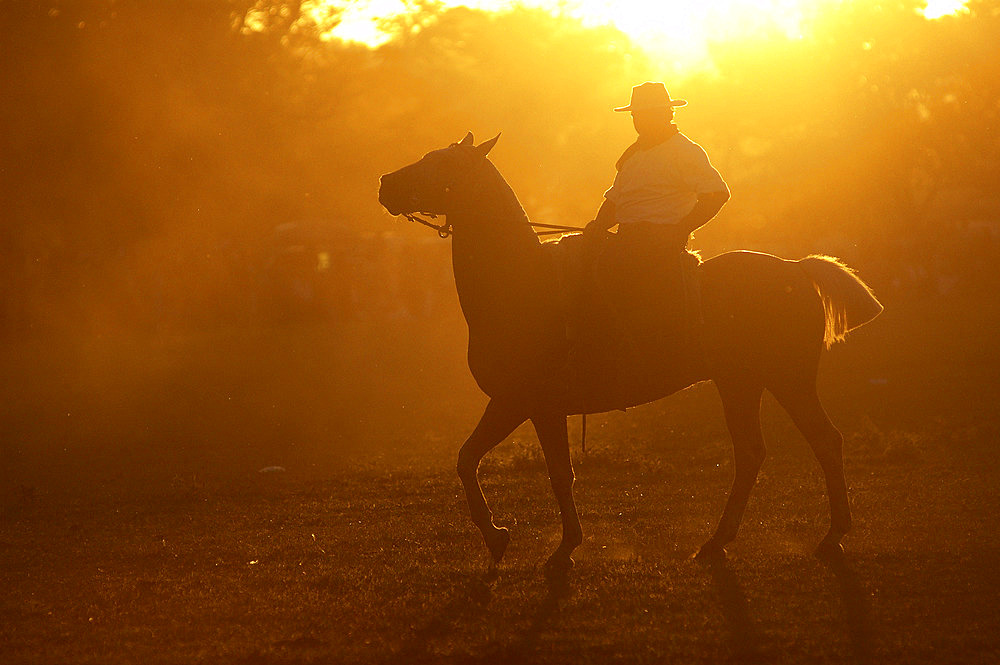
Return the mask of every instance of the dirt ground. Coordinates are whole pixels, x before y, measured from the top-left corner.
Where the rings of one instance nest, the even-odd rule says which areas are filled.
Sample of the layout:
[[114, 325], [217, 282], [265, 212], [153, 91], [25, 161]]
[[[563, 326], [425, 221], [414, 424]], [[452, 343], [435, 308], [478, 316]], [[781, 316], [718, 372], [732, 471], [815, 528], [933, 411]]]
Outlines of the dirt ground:
[[768, 397], [763, 408], [769, 453], [739, 536], [724, 563], [706, 566], [688, 558], [715, 527], [731, 480], [731, 452], [716, 391], [707, 383], [646, 407], [589, 418], [587, 454], [579, 449], [579, 417], [571, 420], [579, 508], [586, 535], [567, 583], [547, 583], [539, 567], [559, 539], [558, 517], [533, 432], [524, 427], [486, 459], [481, 475], [498, 523], [510, 526], [513, 540], [497, 577], [488, 576], [486, 552], [471, 524], [453, 467], [456, 451], [485, 404], [465, 369], [461, 320], [375, 322], [135, 339], [114, 337], [69, 343], [38, 341], [4, 349], [4, 411], [0, 476], [0, 662], [11, 663], [461, 663], [754, 662], [991, 663], [1000, 661], [1000, 542], [996, 536], [999, 355], [993, 340], [1000, 318], [992, 309], [969, 316], [968, 302], [918, 299], [888, 305], [885, 315], [825, 355], [820, 393], [845, 436], [847, 471], [855, 520], [843, 560], [821, 561], [811, 554], [827, 526], [828, 512], [819, 466], [783, 411]]

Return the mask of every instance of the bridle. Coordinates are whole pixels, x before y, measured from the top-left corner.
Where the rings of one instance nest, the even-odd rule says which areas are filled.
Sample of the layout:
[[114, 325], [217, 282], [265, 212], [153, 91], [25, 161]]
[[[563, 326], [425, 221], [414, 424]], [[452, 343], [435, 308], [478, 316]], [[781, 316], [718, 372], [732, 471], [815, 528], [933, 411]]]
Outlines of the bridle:
[[403, 216], [412, 222], [416, 222], [424, 225], [436, 230], [439, 237], [445, 240], [453, 234], [453, 228], [451, 224], [447, 222], [443, 224], [438, 225], [426, 219], [421, 218], [417, 215], [426, 215], [432, 219], [436, 219], [437, 215], [432, 213], [424, 212], [419, 213], [403, 213]]
[[[440, 238], [446, 239], [453, 235], [454, 229], [450, 223], [436, 224], [420, 216], [421, 215], [431, 219], [437, 219], [437, 214], [424, 211], [419, 212], [415, 211], [411, 213], [402, 213], [402, 216], [412, 222], [416, 222], [435, 230]], [[584, 227], [557, 225], [538, 222], [529, 222], [531, 226], [543, 229], [534, 231], [537, 236], [552, 235], [582, 231]], [[446, 195], [455, 189], [457, 183], [453, 181], [442, 189]], [[472, 174], [467, 172], [466, 177], [471, 178]]]

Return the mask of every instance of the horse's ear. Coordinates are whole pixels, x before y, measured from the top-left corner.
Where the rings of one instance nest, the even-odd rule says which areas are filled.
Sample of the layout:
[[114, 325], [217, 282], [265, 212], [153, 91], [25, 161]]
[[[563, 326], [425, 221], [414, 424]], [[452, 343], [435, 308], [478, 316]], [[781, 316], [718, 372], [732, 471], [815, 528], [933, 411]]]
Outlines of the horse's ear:
[[473, 146], [474, 142], [474, 138], [471, 131], [457, 144], [463, 146]]
[[485, 158], [495, 145], [498, 140], [500, 136], [499, 132], [495, 137], [475, 147], [476, 152], [482, 157]]

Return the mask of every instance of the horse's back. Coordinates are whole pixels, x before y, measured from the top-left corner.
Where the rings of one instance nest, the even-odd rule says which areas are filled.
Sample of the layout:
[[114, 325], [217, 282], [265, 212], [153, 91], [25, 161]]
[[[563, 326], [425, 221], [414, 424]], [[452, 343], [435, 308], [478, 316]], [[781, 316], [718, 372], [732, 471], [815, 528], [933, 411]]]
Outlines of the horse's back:
[[707, 363], [713, 372], [733, 370], [769, 374], [778, 369], [815, 371], [824, 337], [825, 317], [822, 302], [813, 282], [797, 262], [760, 252], [733, 251], [706, 260], [699, 268], [703, 311], [702, 339]]

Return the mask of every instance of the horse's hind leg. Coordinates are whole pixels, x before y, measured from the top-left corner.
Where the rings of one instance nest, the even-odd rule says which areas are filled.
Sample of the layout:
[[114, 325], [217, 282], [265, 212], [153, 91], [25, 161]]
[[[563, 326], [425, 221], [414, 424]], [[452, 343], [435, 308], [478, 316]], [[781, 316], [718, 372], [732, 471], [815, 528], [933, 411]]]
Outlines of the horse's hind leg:
[[820, 402], [814, 380], [799, 381], [799, 385], [783, 385], [769, 388], [807, 440], [819, 461], [825, 477], [831, 512], [831, 528], [818, 547], [817, 554], [829, 554], [843, 551], [840, 542], [851, 528], [851, 518], [843, 460], [843, 436], [830, 420]]
[[557, 413], [553, 414], [536, 415], [531, 417], [543, 451], [551, 484], [559, 506], [562, 523], [562, 540], [555, 552], [551, 555], [546, 563], [546, 569], [551, 573], [564, 573], [574, 564], [570, 554], [582, 543], [582, 530], [574, 500], [573, 487], [575, 478], [569, 448], [566, 415]]
[[505, 406], [491, 400], [474, 431], [464, 443], [458, 455], [457, 471], [465, 490], [473, 523], [479, 528], [495, 563], [500, 561], [509, 543], [510, 536], [507, 528], [497, 528], [493, 522], [493, 516], [482, 491], [478, 476], [478, 469], [482, 457], [512, 433], [527, 418], [517, 410]]
[[760, 407], [763, 388], [758, 381], [749, 377], [732, 377], [715, 380], [722, 400], [727, 424], [733, 444], [735, 473], [731, 491], [715, 534], [698, 550], [697, 558], [706, 559], [725, 556], [724, 546], [736, 537], [752, 489], [765, 456], [765, 449], [760, 420]]

